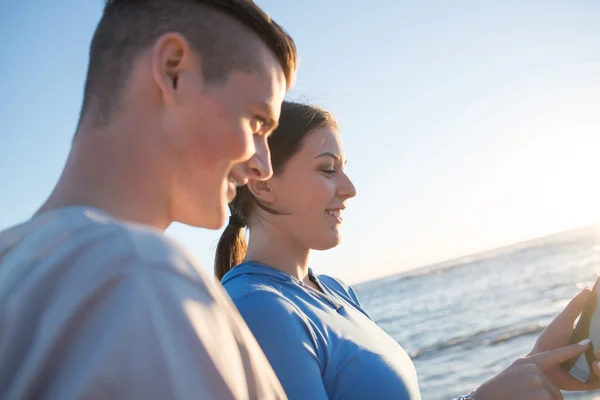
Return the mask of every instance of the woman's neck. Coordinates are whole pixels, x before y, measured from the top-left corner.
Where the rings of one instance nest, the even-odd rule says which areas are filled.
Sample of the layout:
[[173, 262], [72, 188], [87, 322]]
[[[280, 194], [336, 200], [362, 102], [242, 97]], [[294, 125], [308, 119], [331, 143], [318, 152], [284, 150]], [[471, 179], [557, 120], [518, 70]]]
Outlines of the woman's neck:
[[[275, 226], [269, 226], [270, 230], [262, 226], [258, 226], [249, 230], [249, 236], [248, 249], [246, 254], [245, 261], [254, 261], [262, 263], [288, 274], [305, 283], [311, 284], [308, 274], [308, 262], [310, 249], [299, 246], [295, 243], [283, 232]], [[279, 232], [271, 232], [275, 230]]]

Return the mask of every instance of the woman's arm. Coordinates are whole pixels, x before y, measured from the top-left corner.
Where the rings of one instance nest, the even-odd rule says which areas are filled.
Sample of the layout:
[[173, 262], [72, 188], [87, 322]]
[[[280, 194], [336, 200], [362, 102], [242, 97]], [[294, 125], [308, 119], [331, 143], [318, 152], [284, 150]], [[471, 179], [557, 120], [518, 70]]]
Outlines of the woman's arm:
[[307, 399], [324, 400], [328, 399], [321, 374], [322, 366], [322, 359], [320, 346], [315, 334], [304, 314], [290, 301], [283, 297], [276, 294], [258, 291], [234, 300], [235, 304], [266, 355], [290, 400], [299, 399]]

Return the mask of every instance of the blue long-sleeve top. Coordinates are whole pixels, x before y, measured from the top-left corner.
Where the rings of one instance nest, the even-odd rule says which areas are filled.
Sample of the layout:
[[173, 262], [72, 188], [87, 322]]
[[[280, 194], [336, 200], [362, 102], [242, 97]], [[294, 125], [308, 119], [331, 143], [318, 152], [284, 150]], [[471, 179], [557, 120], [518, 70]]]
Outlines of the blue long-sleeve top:
[[400, 345], [375, 324], [362, 308], [356, 295], [352, 289], [339, 280], [323, 275], [316, 276], [309, 270], [309, 278], [321, 288], [322, 292], [316, 290], [287, 274], [263, 264], [248, 262], [235, 267], [222, 278], [223, 284], [265, 353], [290, 399], [386, 399], [417, 400], [421, 399], [414, 365]]

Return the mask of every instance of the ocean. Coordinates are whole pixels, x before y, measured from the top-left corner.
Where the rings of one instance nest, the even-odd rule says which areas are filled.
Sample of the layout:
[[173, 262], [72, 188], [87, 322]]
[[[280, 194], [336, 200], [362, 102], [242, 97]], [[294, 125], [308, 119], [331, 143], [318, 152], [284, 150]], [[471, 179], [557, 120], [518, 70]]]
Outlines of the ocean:
[[[584, 286], [592, 286], [600, 271], [600, 227], [588, 227], [522, 243], [501, 249], [357, 285], [355, 289], [363, 306], [373, 319], [411, 355], [416, 367], [423, 400], [450, 399], [466, 394], [507, 367], [516, 359], [527, 354], [544, 328]], [[600, 392], [564, 392], [565, 398], [588, 399], [600, 399]]]

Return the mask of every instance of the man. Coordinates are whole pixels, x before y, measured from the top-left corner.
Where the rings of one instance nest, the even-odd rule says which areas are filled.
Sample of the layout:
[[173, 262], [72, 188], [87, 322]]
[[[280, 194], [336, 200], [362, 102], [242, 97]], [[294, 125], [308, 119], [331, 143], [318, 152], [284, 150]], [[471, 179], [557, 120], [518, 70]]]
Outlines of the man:
[[263, 353], [223, 291], [185, 253], [161, 233], [173, 221], [206, 228], [219, 228], [225, 222], [227, 205], [235, 194], [235, 186], [245, 184], [249, 178], [267, 179], [272, 173], [266, 139], [277, 123], [283, 98], [296, 73], [296, 52], [293, 40], [252, 2], [244, 0], [108, 0], [91, 44], [89, 66], [80, 120], [69, 158], [53, 193], [32, 219], [0, 234], [0, 397], [4, 399], [71, 399], [80, 398], [177, 399], [200, 398], [283, 398], [284, 394]]

